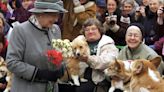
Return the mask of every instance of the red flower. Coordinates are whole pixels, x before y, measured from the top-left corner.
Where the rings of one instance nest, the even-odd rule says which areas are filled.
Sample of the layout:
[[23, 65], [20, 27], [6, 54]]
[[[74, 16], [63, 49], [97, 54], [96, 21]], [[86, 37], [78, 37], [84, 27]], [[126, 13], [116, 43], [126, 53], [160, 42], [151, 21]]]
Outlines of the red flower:
[[47, 53], [48, 58], [50, 62], [51, 62], [57, 66], [59, 66], [60, 65], [63, 58], [62, 55], [62, 53], [55, 50], [48, 50]]

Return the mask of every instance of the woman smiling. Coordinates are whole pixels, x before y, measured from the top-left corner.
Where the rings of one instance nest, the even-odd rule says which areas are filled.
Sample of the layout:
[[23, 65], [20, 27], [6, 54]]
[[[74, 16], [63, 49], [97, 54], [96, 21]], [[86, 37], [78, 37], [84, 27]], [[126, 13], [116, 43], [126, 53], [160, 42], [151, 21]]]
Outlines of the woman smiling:
[[[123, 60], [128, 60], [143, 59], [147, 59], [149, 60], [154, 58], [158, 56], [158, 54], [152, 49], [143, 43], [144, 31], [144, 29], [142, 25], [135, 23], [131, 24], [128, 28], [125, 36], [125, 40], [127, 45], [122, 49], [121, 50], [118, 56], [118, 59]], [[164, 67], [163, 62], [163, 60], [158, 68], [159, 72], [162, 74], [163, 69]]]

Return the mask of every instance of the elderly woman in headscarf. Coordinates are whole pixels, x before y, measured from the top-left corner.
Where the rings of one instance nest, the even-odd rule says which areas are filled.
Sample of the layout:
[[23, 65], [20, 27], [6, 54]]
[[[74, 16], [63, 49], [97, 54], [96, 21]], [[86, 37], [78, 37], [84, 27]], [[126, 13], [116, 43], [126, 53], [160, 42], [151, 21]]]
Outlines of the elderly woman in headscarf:
[[[125, 40], [127, 45], [122, 49], [121, 50], [118, 56], [118, 59], [123, 60], [130, 60], [141, 59], [145, 59], [150, 60], [158, 56], [159, 56], [154, 50], [145, 44], [143, 43], [144, 31], [144, 27], [140, 24], [136, 23], [132, 23], [128, 28], [125, 36]], [[164, 67], [163, 61], [161, 61], [161, 63], [159, 67], [158, 68], [159, 72], [162, 74]]]
[[21, 24], [14, 27], [11, 35], [11, 39], [9, 43], [6, 59], [7, 67], [13, 74], [11, 92], [58, 92], [58, 86], [56, 81], [59, 78], [63, 75], [63, 66], [62, 64], [58, 66], [58, 67], [53, 64], [49, 60], [46, 53], [49, 50], [53, 49], [52, 46], [51, 40], [54, 39], [60, 39], [61, 37], [61, 32], [58, 26], [53, 23], [58, 20], [59, 14], [59, 13], [63, 13], [68, 11], [63, 8], [63, 2], [60, 0], [37, 0], [34, 4], [34, 8], [30, 9], [29, 11], [33, 14], [29, 19], [29, 20]]

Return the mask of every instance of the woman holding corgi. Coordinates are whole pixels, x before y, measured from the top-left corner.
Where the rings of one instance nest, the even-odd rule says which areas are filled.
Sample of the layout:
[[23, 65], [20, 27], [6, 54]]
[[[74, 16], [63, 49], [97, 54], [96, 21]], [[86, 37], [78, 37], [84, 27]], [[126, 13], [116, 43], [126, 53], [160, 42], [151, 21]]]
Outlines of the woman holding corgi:
[[112, 38], [108, 36], [104, 35], [104, 30], [102, 25], [101, 22], [94, 18], [88, 18], [84, 23], [82, 28], [83, 30], [81, 31], [82, 33], [85, 37], [87, 41], [90, 48], [91, 55], [89, 56], [83, 56], [79, 58], [82, 61], [86, 62], [89, 66], [86, 70], [84, 74], [84, 78], [88, 80], [87, 82], [81, 83], [82, 84], [78, 87], [76, 87], [76, 92], [107, 92], [108, 88], [110, 87], [110, 83], [105, 79], [105, 75], [103, 72], [105, 68], [107, 68], [108, 63], [116, 58], [118, 54], [118, 50], [116, 47]]

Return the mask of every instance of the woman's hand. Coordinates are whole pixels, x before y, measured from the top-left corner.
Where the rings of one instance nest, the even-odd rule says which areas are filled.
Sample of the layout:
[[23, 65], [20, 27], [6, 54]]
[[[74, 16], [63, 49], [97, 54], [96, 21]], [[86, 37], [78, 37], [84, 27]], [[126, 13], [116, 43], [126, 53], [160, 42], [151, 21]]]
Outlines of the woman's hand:
[[79, 60], [83, 62], [87, 62], [88, 60], [88, 56], [84, 55], [83, 56], [79, 56], [78, 59]]

